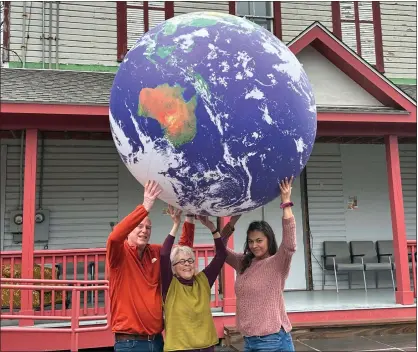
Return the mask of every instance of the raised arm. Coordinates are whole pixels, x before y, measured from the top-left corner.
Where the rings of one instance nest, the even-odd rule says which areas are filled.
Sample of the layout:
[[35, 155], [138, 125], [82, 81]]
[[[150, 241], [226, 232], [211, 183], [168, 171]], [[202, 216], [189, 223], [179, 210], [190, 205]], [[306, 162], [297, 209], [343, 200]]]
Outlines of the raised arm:
[[169, 214], [173, 220], [173, 226], [169, 234], [166, 238], [164, 242], [160, 251], [160, 258], [161, 262], [160, 266], [161, 278], [162, 292], [164, 301], [172, 280], [173, 276], [171, 265], [170, 256], [174, 241], [180, 225], [181, 219], [181, 211], [175, 209], [171, 206], [169, 206]]
[[283, 209], [282, 228], [282, 241], [279, 247], [279, 249], [275, 256], [277, 260], [279, 270], [283, 280], [282, 281], [283, 289], [286, 280], [289, 274], [292, 257], [296, 250], [296, 226], [295, 219], [293, 215], [291, 207], [293, 204], [291, 201], [291, 193], [293, 177], [288, 182], [287, 178], [280, 183], [281, 195], [281, 208]]
[[113, 268], [117, 267], [123, 259], [123, 250], [124, 242], [128, 235], [148, 216], [148, 212], [143, 205], [139, 205], [136, 209], [127, 216], [118, 224], [114, 227], [108, 238], [106, 252], [108, 260], [109, 266]]
[[215, 244], [215, 255], [213, 259], [203, 271], [207, 278], [209, 283], [210, 287], [212, 287], [218, 276], [227, 256], [227, 252], [224, 244], [218, 230], [216, 229], [215, 225], [211, 222], [207, 216], [199, 216], [198, 218], [202, 223], [204, 225], [212, 232]]
[[231, 217], [230, 221], [224, 226], [221, 232], [221, 238], [227, 251], [227, 255], [226, 262], [228, 264], [236, 270], [239, 270], [240, 263], [241, 263], [243, 258], [243, 254], [241, 253], [237, 253], [233, 250], [227, 247], [227, 245], [229, 238], [235, 230], [234, 226], [237, 222], [241, 216], [242, 215], [237, 215], [232, 217]]
[[188, 215], [190, 214], [186, 215], [186, 220], [183, 225], [182, 232], [178, 244], [182, 246], [187, 246], [193, 249], [194, 241], [195, 228], [194, 221], [194, 215]]
[[115, 268], [120, 264], [123, 259], [123, 250], [124, 242], [127, 237], [147, 216], [155, 201], [155, 200], [162, 191], [159, 185], [153, 181], [148, 181], [145, 186], [144, 195], [144, 200], [142, 205], [138, 206], [135, 210], [122, 220], [119, 224], [115, 226], [108, 238], [106, 251], [108, 264], [111, 268]]

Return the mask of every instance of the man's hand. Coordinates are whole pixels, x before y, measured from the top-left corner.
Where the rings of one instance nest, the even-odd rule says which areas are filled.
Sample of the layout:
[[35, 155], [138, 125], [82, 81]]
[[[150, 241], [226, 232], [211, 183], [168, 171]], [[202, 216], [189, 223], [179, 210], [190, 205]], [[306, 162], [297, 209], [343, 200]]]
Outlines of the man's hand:
[[155, 181], [148, 181], [145, 186], [144, 194], [144, 198], [143, 205], [146, 211], [149, 212], [154, 204], [154, 203], [158, 196], [162, 193], [162, 189], [159, 184]]

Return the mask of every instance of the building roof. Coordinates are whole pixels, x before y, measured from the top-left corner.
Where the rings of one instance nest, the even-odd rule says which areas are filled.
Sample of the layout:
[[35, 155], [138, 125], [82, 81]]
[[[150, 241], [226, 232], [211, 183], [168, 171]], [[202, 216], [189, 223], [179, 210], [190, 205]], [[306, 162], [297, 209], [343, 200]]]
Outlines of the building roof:
[[355, 82], [378, 100], [385, 106], [397, 109], [401, 108], [412, 113], [416, 121], [416, 97], [412, 97], [386, 77], [373, 66], [360, 56], [319, 22], [315, 22], [303, 31], [291, 41], [287, 44], [290, 50], [296, 55], [309, 46], [311, 46], [331, 62]]
[[[97, 72], [54, 70], [26, 69], [21, 69], [1, 68], [1, 78], [0, 89], [2, 102], [13, 103], [65, 104], [78, 105], [108, 105], [110, 92], [115, 75], [115, 73], [107, 72]], [[376, 112], [381, 113], [386, 111], [391, 113], [395, 110], [378, 107], [324, 107], [319, 106], [317, 111], [324, 112], [330, 112], [334, 111], [343, 112]], [[417, 85], [399, 85], [398, 87], [416, 101], [417, 95]]]
[[23, 103], [89, 105], [109, 105], [110, 91], [116, 73], [55, 70], [29, 69], [19, 69], [1, 68], [1, 101], [11, 103]]

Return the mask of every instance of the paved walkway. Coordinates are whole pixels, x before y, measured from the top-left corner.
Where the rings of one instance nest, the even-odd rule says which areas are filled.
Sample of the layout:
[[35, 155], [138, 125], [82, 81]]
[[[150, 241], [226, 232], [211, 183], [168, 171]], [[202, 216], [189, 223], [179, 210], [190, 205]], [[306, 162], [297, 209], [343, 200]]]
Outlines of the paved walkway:
[[398, 335], [372, 336], [362, 337], [355, 337], [332, 339], [298, 340], [294, 342], [296, 351], [383, 351], [417, 351], [417, 334], [400, 334]]
[[[374, 336], [360, 337], [362, 336], [344, 338], [326, 339], [298, 340], [294, 341], [296, 352], [303, 351], [345, 351], [343, 352], [354, 351], [358, 352], [363, 351], [373, 352], [371, 351], [382, 352], [396, 351], [403, 352], [417, 351], [417, 334], [399, 334], [397, 335]], [[217, 347], [216, 352], [229, 352], [234, 350], [225, 347]]]

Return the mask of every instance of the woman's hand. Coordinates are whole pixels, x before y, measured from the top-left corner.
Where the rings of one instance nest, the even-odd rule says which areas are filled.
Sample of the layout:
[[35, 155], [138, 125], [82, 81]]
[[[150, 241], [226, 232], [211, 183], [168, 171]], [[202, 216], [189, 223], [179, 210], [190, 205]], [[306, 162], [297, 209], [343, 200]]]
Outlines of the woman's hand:
[[216, 226], [210, 221], [208, 216], [197, 216], [197, 219], [206, 227], [212, 232], [216, 230]]
[[284, 181], [283, 179], [280, 183], [281, 198], [281, 202], [284, 204], [285, 203], [291, 202], [291, 195], [292, 185], [294, 178], [292, 175], [289, 182], [287, 176]]
[[174, 206], [169, 205], [168, 207], [168, 211], [167, 211], [171, 218], [172, 218], [173, 222], [174, 225], [179, 226], [181, 222], [181, 217], [182, 211], [173, 207]]

